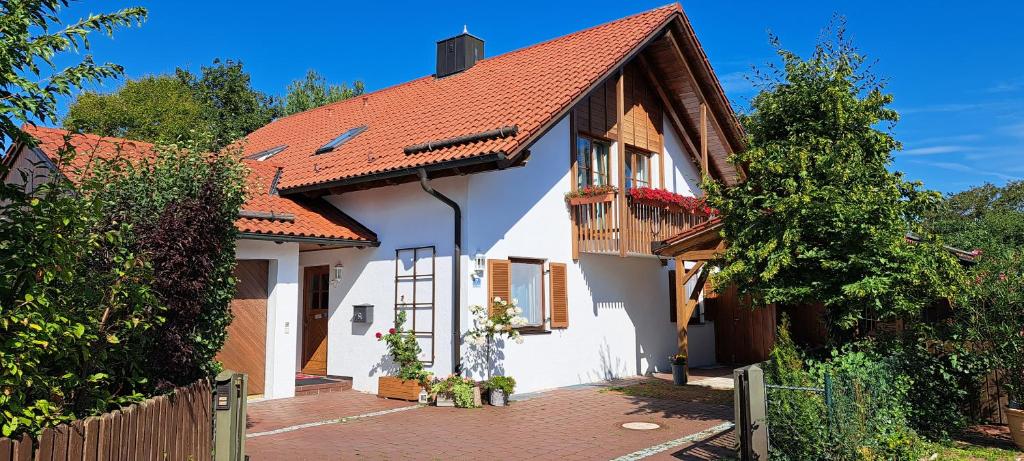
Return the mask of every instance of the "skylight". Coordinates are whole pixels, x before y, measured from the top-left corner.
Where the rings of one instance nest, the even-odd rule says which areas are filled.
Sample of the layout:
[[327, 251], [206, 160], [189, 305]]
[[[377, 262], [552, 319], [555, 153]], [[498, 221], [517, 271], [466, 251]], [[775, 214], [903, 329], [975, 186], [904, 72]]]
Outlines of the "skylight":
[[317, 155], [333, 151], [349, 140], [360, 134], [368, 128], [364, 125], [349, 129], [323, 146], [317, 149], [314, 155]]
[[281, 145], [265, 150], [264, 150], [248, 156], [247, 158], [259, 161], [263, 161], [285, 150], [289, 146], [285, 145]]

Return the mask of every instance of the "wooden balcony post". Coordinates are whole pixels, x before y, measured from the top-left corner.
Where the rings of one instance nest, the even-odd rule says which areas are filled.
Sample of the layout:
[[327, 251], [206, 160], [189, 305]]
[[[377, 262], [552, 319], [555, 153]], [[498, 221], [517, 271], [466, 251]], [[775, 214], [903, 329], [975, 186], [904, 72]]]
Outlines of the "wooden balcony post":
[[688, 348], [687, 330], [688, 324], [688, 317], [685, 317], [686, 311], [686, 297], [685, 284], [688, 279], [685, 269], [685, 262], [682, 258], [678, 256], [674, 258], [675, 264], [675, 279], [673, 282], [675, 285], [675, 292], [676, 320], [678, 343], [678, 353], [686, 355]]
[[625, 171], [625, 161], [624, 122], [625, 111], [624, 92], [624, 71], [620, 69], [617, 77], [616, 90], [616, 132], [618, 152], [618, 180], [620, 192], [618, 195], [618, 201], [619, 217], [618, 221], [619, 235], [619, 252], [621, 257], [626, 257], [627, 225], [627, 219], [628, 211], [627, 207]]

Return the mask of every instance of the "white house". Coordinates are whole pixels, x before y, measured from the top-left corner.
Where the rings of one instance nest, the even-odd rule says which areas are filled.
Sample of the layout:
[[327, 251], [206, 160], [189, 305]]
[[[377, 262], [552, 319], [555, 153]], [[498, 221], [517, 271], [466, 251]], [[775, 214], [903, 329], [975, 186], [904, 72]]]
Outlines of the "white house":
[[[456, 371], [479, 377], [484, 373], [473, 347], [462, 339], [472, 322], [469, 305], [486, 305], [494, 296], [517, 299], [531, 325], [522, 328], [523, 342], [503, 344], [494, 368], [518, 380], [517, 393], [669, 370], [669, 356], [686, 347], [691, 367], [715, 364], [714, 325], [702, 317], [699, 291], [671, 290], [675, 280], [694, 284], [697, 278], [671, 275], [677, 263], [654, 254], [655, 246], [709, 218], [686, 207], [664, 206], [642, 194], [660, 190], [699, 198], [701, 174], [732, 185], [740, 173], [725, 161], [728, 154], [742, 148], [742, 131], [681, 7], [670, 5], [498, 56], [485, 57], [483, 40], [466, 33], [438, 42], [436, 73], [413, 81], [276, 120], [248, 136], [244, 143], [255, 191], [238, 220], [239, 295], [233, 305], [236, 317], [221, 357], [227, 366], [251, 374], [254, 392], [273, 398], [294, 396], [296, 376], [350, 377], [355, 390], [376, 392], [378, 377], [392, 370], [385, 346], [374, 334], [392, 328], [397, 310], [407, 311], [428, 369], [440, 377]], [[43, 163], [50, 153], [45, 142], [35, 149], [23, 149], [10, 158], [34, 156]], [[55, 134], [37, 128], [38, 137]]]

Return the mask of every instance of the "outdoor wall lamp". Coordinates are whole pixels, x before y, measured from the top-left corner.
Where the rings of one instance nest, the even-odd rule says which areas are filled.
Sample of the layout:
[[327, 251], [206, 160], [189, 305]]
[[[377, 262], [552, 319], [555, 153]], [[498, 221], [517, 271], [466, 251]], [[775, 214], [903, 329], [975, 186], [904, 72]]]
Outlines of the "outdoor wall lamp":
[[341, 263], [337, 263], [334, 267], [334, 282], [338, 282], [341, 280], [343, 272], [343, 266]]
[[474, 269], [472, 275], [475, 280], [481, 279], [484, 273], [486, 264], [486, 256], [482, 253], [477, 253], [474, 257]]

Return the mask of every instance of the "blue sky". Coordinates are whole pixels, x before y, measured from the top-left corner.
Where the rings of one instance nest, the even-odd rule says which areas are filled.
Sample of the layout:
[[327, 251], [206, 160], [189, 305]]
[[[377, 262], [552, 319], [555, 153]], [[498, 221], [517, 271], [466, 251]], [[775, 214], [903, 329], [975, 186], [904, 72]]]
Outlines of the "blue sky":
[[[785, 1], [686, 1], [682, 4], [733, 104], [741, 110], [747, 107], [754, 90], [745, 79], [752, 67], [776, 60], [767, 39], [768, 29], [779, 35], [785, 47], [806, 55], [834, 11], [847, 16], [850, 35], [865, 53], [878, 60], [875, 70], [887, 79], [902, 119], [894, 131], [906, 148], [896, 155], [895, 168], [935, 189], [948, 193], [986, 182], [999, 184], [1024, 177], [1024, 49], [1024, 2]], [[94, 38], [95, 59], [123, 64], [129, 77], [171, 72], [179, 65], [194, 70], [218, 57], [242, 60], [260, 91], [281, 95], [287, 83], [314, 67], [333, 82], [364, 81], [370, 91], [430, 74], [434, 65], [434, 41], [462, 31], [463, 24], [486, 41], [486, 53], [492, 56], [665, 4], [665, 1], [587, 2], [520, 1], [487, 3], [456, 0], [441, 2], [276, 2], [256, 0], [246, 2], [130, 1], [83, 1], [63, 13], [67, 19], [135, 4], [148, 7], [151, 18], [139, 29], [121, 30], [114, 40]], [[113, 90], [120, 82], [110, 81], [100, 89]]]

